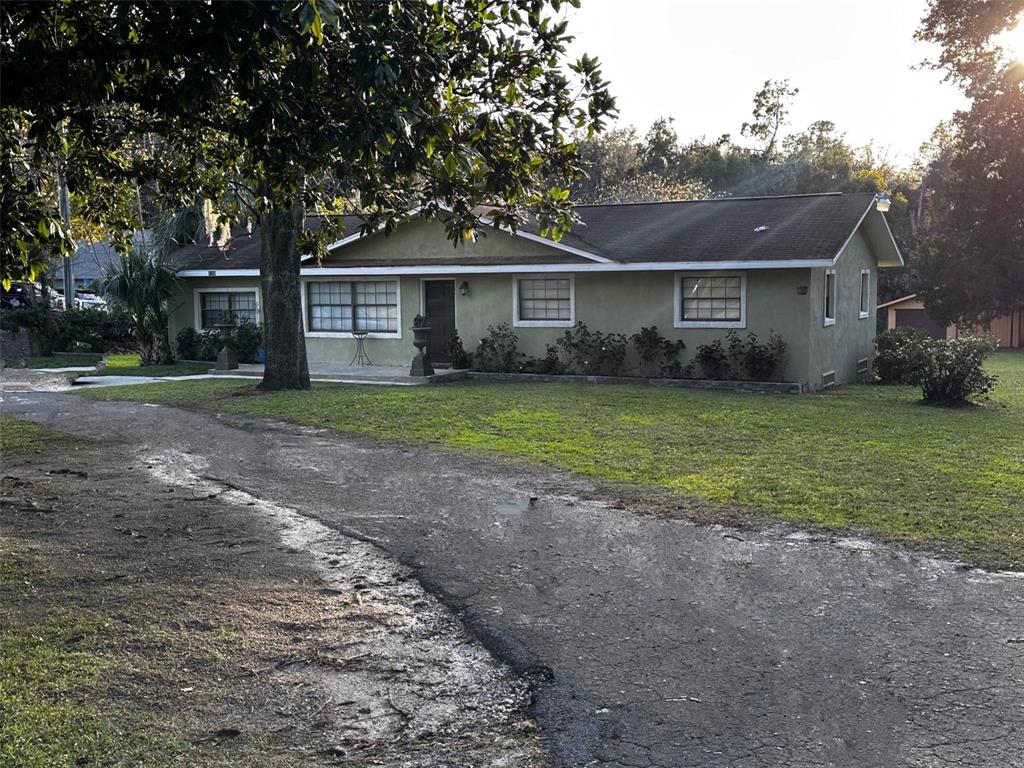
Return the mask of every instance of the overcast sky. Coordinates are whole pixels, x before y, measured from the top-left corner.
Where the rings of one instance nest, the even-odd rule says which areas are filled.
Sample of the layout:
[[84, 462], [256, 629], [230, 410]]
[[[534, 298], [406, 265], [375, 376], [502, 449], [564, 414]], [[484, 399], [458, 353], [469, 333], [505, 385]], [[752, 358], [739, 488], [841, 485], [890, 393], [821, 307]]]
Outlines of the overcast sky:
[[939, 121], [948, 117], [965, 102], [957, 89], [932, 70], [912, 68], [930, 54], [931, 47], [914, 41], [913, 34], [925, 9], [925, 0], [602, 0], [584, 0], [581, 10], [570, 10], [569, 31], [577, 37], [573, 50], [598, 56], [617, 99], [621, 125], [635, 124], [643, 133], [657, 116], [673, 116], [680, 138], [714, 137], [727, 132], [739, 139], [740, 126], [750, 115], [753, 96], [767, 78], [788, 78], [800, 91], [792, 110], [790, 129], [801, 129], [817, 119], [831, 119], [853, 144], [872, 143], [898, 163], [907, 164]]

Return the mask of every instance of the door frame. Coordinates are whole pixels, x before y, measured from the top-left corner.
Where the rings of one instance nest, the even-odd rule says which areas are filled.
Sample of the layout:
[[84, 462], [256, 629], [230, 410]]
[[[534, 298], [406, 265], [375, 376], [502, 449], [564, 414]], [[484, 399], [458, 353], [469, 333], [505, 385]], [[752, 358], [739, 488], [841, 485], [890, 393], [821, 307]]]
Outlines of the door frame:
[[419, 314], [423, 316], [425, 309], [425, 283], [429, 281], [448, 281], [453, 283], [453, 308], [455, 327], [456, 331], [458, 328], [459, 313], [458, 306], [458, 291], [457, 278], [453, 277], [421, 277], [419, 288]]

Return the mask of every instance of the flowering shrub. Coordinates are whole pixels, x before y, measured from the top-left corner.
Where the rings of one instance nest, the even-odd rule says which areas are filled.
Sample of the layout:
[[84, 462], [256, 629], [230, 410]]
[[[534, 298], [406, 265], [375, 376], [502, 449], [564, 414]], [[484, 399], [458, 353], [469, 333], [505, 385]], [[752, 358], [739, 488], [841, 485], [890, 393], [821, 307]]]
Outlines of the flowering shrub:
[[473, 360], [477, 369], [486, 372], [517, 372], [520, 367], [520, 360], [524, 355], [518, 351], [518, 337], [507, 323], [502, 323], [496, 326], [488, 326], [487, 335], [481, 339], [473, 356]]
[[922, 365], [915, 378], [921, 387], [925, 402], [934, 405], [952, 406], [965, 404], [971, 397], [983, 397], [996, 385], [996, 378], [985, 373], [982, 366], [984, 361], [999, 345], [991, 338], [962, 337], [956, 339], [939, 341], [929, 340]]
[[918, 377], [925, 363], [933, 340], [922, 329], [906, 327], [889, 330], [877, 336], [875, 342], [875, 352], [873, 367], [875, 374], [881, 383], [892, 384], [918, 384]]
[[567, 373], [591, 375], [619, 375], [623, 370], [627, 354], [627, 339], [625, 335], [613, 333], [605, 334], [599, 331], [590, 331], [584, 322], [578, 322], [572, 329], [565, 331], [555, 344], [562, 353], [561, 360]]

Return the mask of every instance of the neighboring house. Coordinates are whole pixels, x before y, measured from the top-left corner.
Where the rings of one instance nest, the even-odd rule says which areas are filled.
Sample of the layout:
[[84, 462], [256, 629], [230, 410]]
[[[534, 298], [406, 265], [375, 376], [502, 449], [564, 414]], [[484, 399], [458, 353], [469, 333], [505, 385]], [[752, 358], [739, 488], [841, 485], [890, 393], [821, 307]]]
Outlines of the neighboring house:
[[[416, 313], [430, 316], [432, 357], [444, 363], [446, 343], [456, 329], [470, 352], [491, 326], [507, 322], [518, 334], [520, 351], [537, 358], [568, 328], [581, 321], [593, 330], [630, 334], [654, 324], [665, 337], [685, 340], [687, 356], [731, 330], [756, 333], [763, 342], [774, 329], [789, 345], [785, 378], [815, 389], [852, 381], [867, 373], [873, 348], [878, 267], [902, 265], [903, 260], [872, 194], [834, 194], [577, 207], [581, 221], [557, 244], [529, 226], [515, 233], [488, 229], [477, 241], [452, 247], [441, 222], [412, 218], [387, 236], [380, 232], [359, 236], [356, 218], [346, 221], [348, 235], [332, 245], [321, 264], [306, 256], [301, 272], [304, 321], [309, 362], [349, 363], [354, 353], [353, 331], [367, 331], [366, 350], [376, 364], [406, 364], [414, 354], [409, 328]], [[186, 289], [172, 316], [172, 334], [184, 327], [209, 328], [228, 312], [253, 321], [260, 317], [259, 273], [259, 231], [233, 239], [226, 248], [192, 246], [176, 251]]]
[[[79, 292], [92, 292], [94, 282], [102, 275], [107, 264], [114, 262], [121, 257], [110, 243], [90, 243], [83, 241], [78, 241], [75, 255], [72, 259], [72, 270], [75, 289]], [[62, 293], [64, 277], [61, 260], [56, 260], [48, 273], [50, 285]], [[137, 231], [133, 237], [133, 247], [152, 245], [153, 235], [149, 229]]]
[[950, 339], [969, 334], [983, 333], [998, 339], [1000, 348], [1024, 348], [1024, 305], [1009, 314], [996, 317], [984, 327], [960, 327], [955, 324], [944, 326], [933, 320], [928, 314], [923, 302], [917, 298], [916, 293], [879, 305], [877, 310], [886, 312], [886, 326], [888, 330], [905, 327], [916, 327], [924, 330], [934, 339]]

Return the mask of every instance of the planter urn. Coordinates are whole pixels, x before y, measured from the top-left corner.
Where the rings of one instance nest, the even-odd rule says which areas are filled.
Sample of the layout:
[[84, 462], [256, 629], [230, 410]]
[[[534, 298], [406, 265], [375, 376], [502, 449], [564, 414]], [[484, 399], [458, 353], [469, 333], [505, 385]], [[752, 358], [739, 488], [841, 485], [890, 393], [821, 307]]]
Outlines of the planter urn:
[[234, 349], [232, 334], [236, 327], [234, 322], [216, 323], [219, 335], [218, 339], [221, 344], [221, 348], [218, 354], [215, 366], [215, 370], [234, 370], [239, 368], [238, 361]]
[[432, 376], [434, 372], [429, 359], [428, 347], [429, 333], [432, 327], [428, 325], [414, 325], [412, 329], [414, 337], [413, 343], [417, 350], [410, 369], [410, 376]]

